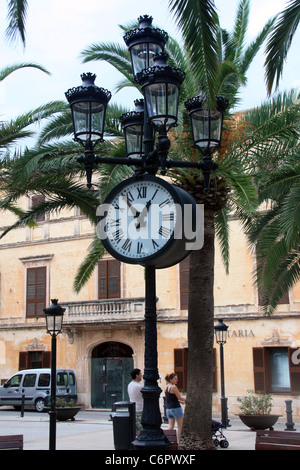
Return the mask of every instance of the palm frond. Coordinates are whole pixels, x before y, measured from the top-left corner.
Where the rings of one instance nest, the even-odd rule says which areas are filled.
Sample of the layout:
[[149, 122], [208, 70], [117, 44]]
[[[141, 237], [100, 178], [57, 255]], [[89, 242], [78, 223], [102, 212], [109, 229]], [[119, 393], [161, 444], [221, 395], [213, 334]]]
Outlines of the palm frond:
[[288, 5], [282, 13], [278, 16], [276, 26], [269, 39], [266, 47], [265, 74], [268, 94], [270, 95], [275, 81], [275, 91], [278, 87], [283, 70], [283, 66], [290, 48], [292, 41], [300, 20], [300, 0], [289, 0], [287, 4]]
[[8, 39], [12, 41], [16, 39], [18, 34], [20, 35], [22, 42], [25, 47], [25, 22], [27, 14], [28, 6], [27, 0], [9, 0], [8, 5], [8, 13], [7, 18], [9, 22], [8, 26], [6, 30], [6, 35]]
[[78, 293], [87, 282], [90, 278], [93, 273], [95, 268], [103, 256], [105, 252], [103, 245], [100, 239], [97, 236], [94, 240], [89, 249], [89, 253], [79, 267], [77, 273], [75, 277], [73, 286], [74, 290]]

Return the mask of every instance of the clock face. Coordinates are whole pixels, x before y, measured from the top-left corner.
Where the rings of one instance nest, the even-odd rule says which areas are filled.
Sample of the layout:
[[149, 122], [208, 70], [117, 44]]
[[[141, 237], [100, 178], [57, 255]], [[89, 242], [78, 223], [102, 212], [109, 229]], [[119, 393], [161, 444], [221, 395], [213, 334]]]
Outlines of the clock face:
[[159, 255], [160, 251], [165, 250], [174, 237], [174, 230], [177, 222], [176, 199], [176, 193], [169, 184], [153, 176], [145, 176], [139, 179], [133, 177], [117, 186], [110, 194], [105, 202], [106, 212], [105, 216], [102, 220], [106, 237], [102, 240], [105, 247], [112, 255], [124, 261], [143, 264], [145, 260]]

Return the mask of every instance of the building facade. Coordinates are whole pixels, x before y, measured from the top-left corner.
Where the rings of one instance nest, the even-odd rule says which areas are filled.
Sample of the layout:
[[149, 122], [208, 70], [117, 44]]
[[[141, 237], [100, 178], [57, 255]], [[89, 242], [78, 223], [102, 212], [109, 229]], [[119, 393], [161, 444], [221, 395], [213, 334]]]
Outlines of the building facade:
[[[0, 378], [2, 382], [20, 369], [50, 366], [51, 337], [46, 333], [44, 311], [54, 297], [66, 308], [62, 332], [57, 339], [57, 367], [74, 369], [76, 373], [79, 402], [87, 408], [110, 408], [113, 393], [120, 400], [127, 400], [127, 385], [130, 380], [130, 371], [133, 367], [144, 368], [144, 269], [139, 266], [120, 263], [107, 255], [100, 261], [92, 276], [78, 294], [74, 293], [73, 284], [77, 270], [87, 254], [94, 237], [94, 229], [78, 209], [50, 216], [46, 214], [37, 221], [37, 226], [33, 228], [22, 226], [8, 233], [0, 242]], [[216, 246], [215, 285], [215, 318], [222, 319], [229, 327], [229, 338], [224, 348], [225, 360], [225, 385], [229, 414], [239, 412], [237, 398], [251, 389], [261, 393], [272, 393], [274, 400], [274, 411], [284, 414], [286, 399], [292, 399], [294, 412], [300, 416], [300, 285], [296, 286], [286, 294], [274, 315], [268, 319], [261, 314], [259, 293], [252, 283], [255, 256], [247, 250], [247, 242], [237, 221], [231, 220], [231, 235], [230, 274], [226, 276], [218, 249]], [[186, 391], [188, 344], [187, 340], [188, 296], [188, 258], [180, 264], [167, 269], [157, 270], [157, 304], [158, 360], [162, 390], [165, 386], [164, 376], [174, 370], [179, 374], [181, 391]], [[219, 347], [216, 343], [215, 348], [213, 407], [216, 414], [220, 412], [220, 378]], [[1, 233], [14, 222], [13, 215], [6, 214], [1, 217]], [[21, 204], [25, 209], [36, 203], [35, 196], [22, 199]]]

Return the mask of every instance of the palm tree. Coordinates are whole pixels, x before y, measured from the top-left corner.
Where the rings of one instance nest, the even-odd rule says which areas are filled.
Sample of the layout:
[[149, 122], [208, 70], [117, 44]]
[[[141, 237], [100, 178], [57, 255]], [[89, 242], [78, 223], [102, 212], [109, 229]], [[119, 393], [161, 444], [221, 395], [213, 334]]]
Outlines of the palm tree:
[[300, 20], [300, 0], [289, 0], [284, 11], [281, 12], [277, 19], [276, 25], [269, 38], [266, 49], [266, 58], [265, 62], [267, 90], [270, 96], [275, 81], [275, 91], [278, 87], [283, 70], [284, 63], [287, 57], [292, 41]]
[[[188, 371], [188, 399], [186, 407], [184, 425], [180, 444], [183, 449], [211, 448], [211, 412], [213, 348], [213, 336], [214, 302], [213, 297], [214, 275], [214, 253], [215, 231], [220, 239], [225, 262], [228, 268], [228, 214], [235, 206], [243, 216], [256, 208], [256, 193], [249, 176], [244, 173], [237, 159], [233, 158], [227, 148], [219, 156], [220, 163], [218, 173], [211, 181], [210, 191], [207, 197], [203, 191], [203, 185], [199, 174], [175, 170], [169, 173], [173, 179], [193, 195], [198, 203], [205, 204], [205, 219], [204, 248], [200, 251], [193, 251], [190, 256], [190, 289], [188, 323], [189, 358]], [[182, 52], [180, 46], [172, 39], [166, 47], [171, 65], [175, 63], [186, 72], [187, 76], [181, 95], [181, 103], [197, 91], [196, 84], [205, 91], [209, 104], [215, 102], [215, 94], [221, 93], [229, 99], [231, 107], [236, 104], [238, 87], [246, 82], [245, 74], [256, 53], [270, 30], [273, 20], [268, 23], [256, 40], [245, 50], [244, 45], [249, 16], [249, 0], [242, 0], [239, 5], [233, 34], [221, 29], [217, 15], [211, 2], [201, 1], [179, 1], [169, 2], [177, 13], [184, 37], [186, 50]], [[130, 61], [127, 50], [106, 43], [93, 46], [82, 53], [85, 62], [91, 60], [106, 60], [122, 72], [126, 79], [119, 86], [129, 86]], [[187, 149], [192, 146], [185, 143], [190, 139], [186, 126], [187, 118], [183, 111], [181, 120], [182, 125], [172, 139], [172, 156], [193, 159], [192, 150], [189, 155]]]
[[[170, 176], [194, 195], [197, 201], [205, 205], [205, 244], [201, 252], [192, 252], [190, 267], [189, 350], [189, 366], [188, 397], [184, 427], [181, 442], [182, 448], [203, 449], [211, 448], [211, 403], [214, 304], [213, 298], [215, 233], [220, 240], [225, 263], [228, 269], [228, 228], [229, 212], [235, 210], [241, 220], [247, 222], [257, 203], [256, 192], [249, 175], [244, 170], [244, 162], [240, 157], [242, 152], [258, 148], [264, 144], [259, 127], [248, 126], [244, 119], [227, 116], [223, 147], [217, 157], [219, 161], [219, 170], [211, 180], [210, 193], [206, 196], [203, 192], [203, 185], [200, 174], [182, 171], [171, 172]], [[236, 102], [236, 95], [240, 86], [245, 83], [246, 70], [272, 24], [267, 24], [260, 36], [245, 51], [244, 42], [249, 10], [249, 0], [242, 0], [239, 4], [235, 27], [232, 34], [220, 28], [219, 20], [210, 1], [192, 1], [178, 2], [174, 0], [173, 4], [186, 7], [180, 13], [188, 19], [182, 18], [183, 26], [191, 21], [197, 32], [198, 52], [189, 42], [193, 40], [188, 36], [184, 50], [171, 39], [168, 49], [169, 58], [188, 73], [182, 92], [181, 103], [196, 92], [196, 85], [202, 85], [208, 100], [213, 103], [215, 92], [223, 92], [233, 106]], [[74, 159], [81, 152], [77, 144], [66, 142], [47, 143], [53, 138], [57, 139], [71, 132], [69, 112], [63, 111], [54, 124], [50, 124], [42, 137], [43, 146], [26, 152], [9, 167], [6, 190], [6, 198], [1, 200], [3, 207], [16, 201], [21, 194], [42, 189], [48, 199], [45, 205], [35, 208], [27, 213], [16, 224], [31, 220], [40, 212], [77, 205], [95, 221], [95, 209], [98, 202], [98, 191], [89, 191], [78, 183], [77, 177], [82, 169]], [[131, 70], [129, 52], [118, 45], [102, 44], [93, 46], [84, 52], [85, 60], [106, 60], [122, 71], [125, 79], [118, 87], [135, 86], [131, 81]], [[180, 127], [175, 130], [172, 136], [172, 157], [194, 159], [193, 151], [187, 152], [187, 141], [191, 142], [186, 113], [181, 105]], [[82, 265], [75, 282], [77, 291], [88, 278], [103, 253], [103, 248], [99, 240], [95, 239], [90, 253]], [[100, 190], [109, 189], [111, 183], [116, 184], [116, 178], [124, 177], [119, 168], [100, 167]], [[264, 138], [269, 142], [285, 133], [285, 128], [276, 127], [276, 131], [266, 124]], [[124, 143], [106, 142], [100, 152], [124, 151]], [[186, 35], [192, 29], [187, 26]], [[57, 185], [57, 177], [60, 173], [61, 177]], [[201, 19], [196, 22], [198, 12]], [[205, 27], [208, 20], [211, 27]], [[114, 132], [120, 133], [118, 127]], [[115, 121], [111, 119], [112, 127]]]
[[[264, 293], [263, 311], [267, 314], [273, 313], [282, 295], [300, 279], [299, 264], [299, 219], [299, 199], [299, 105], [293, 104], [293, 94], [283, 94], [275, 97], [257, 110], [253, 110], [247, 117], [252, 126], [263, 136], [267, 131], [271, 136], [251, 152], [251, 161], [246, 149], [243, 156], [249, 163], [258, 188], [259, 202], [266, 210], [258, 212], [247, 228], [247, 232], [250, 244], [255, 248], [258, 265], [256, 276], [256, 282]], [[285, 129], [280, 139], [274, 139], [270, 132], [276, 131], [278, 127]]]

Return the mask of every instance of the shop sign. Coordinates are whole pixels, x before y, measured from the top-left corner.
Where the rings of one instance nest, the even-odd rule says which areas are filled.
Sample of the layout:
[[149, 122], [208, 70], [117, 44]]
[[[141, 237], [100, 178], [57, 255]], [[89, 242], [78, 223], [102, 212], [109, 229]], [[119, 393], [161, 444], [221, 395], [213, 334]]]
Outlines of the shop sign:
[[228, 332], [228, 337], [231, 338], [246, 338], [253, 337], [255, 336], [253, 330], [241, 329], [237, 329], [231, 330], [229, 327]]

